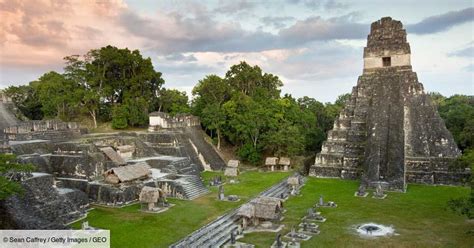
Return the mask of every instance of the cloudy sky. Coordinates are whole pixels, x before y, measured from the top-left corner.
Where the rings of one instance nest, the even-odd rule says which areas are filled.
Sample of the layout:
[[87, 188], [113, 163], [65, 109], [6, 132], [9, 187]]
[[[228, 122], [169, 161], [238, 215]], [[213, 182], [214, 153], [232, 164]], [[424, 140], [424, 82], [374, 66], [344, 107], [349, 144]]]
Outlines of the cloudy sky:
[[460, 94], [474, 95], [474, 31], [473, 27], [474, 9], [472, 0], [455, 1], [415, 0], [382, 1], [368, 0], [349, 1], [325, 0], [235, 0], [228, 1], [142, 0], [0, 0], [0, 87], [28, 83], [49, 70], [62, 71], [64, 56], [75, 54], [85, 54], [88, 50], [108, 45], [138, 49], [146, 56], [151, 57], [156, 70], [163, 72], [167, 87], [190, 92], [194, 85], [207, 74], [223, 75], [230, 66], [244, 60], [251, 64], [258, 64], [264, 71], [278, 75], [284, 83], [283, 92], [298, 97], [306, 95], [324, 102], [334, 100], [338, 95], [349, 92], [362, 71], [362, 54], [371, 23], [386, 15], [402, 21], [408, 33], [408, 39], [411, 46], [413, 68], [427, 91], [436, 91], [445, 95]]

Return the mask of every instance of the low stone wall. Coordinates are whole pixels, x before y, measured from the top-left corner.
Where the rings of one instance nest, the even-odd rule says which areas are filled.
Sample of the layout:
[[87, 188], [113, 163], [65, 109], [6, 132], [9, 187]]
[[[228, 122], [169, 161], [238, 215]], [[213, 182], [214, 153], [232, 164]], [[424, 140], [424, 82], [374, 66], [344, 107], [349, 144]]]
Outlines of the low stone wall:
[[162, 128], [166, 129], [171, 128], [177, 128], [195, 126], [200, 126], [200, 121], [198, 117], [192, 115], [184, 114], [179, 114], [173, 117], [166, 113], [162, 112], [154, 112], [149, 114], [149, 130], [154, 131]]
[[121, 184], [118, 188], [118, 186], [97, 182], [90, 182], [86, 180], [77, 179], [69, 178], [58, 178], [58, 181], [60, 181], [62, 186], [69, 188], [74, 188], [79, 190], [85, 193], [91, 202], [93, 202], [97, 204], [115, 206], [121, 206], [137, 200], [142, 187], [143, 187], [143, 183], [129, 184], [131, 185]]
[[61, 154], [47, 154], [43, 155], [35, 154], [19, 156], [19, 160], [23, 163], [32, 163], [36, 167], [35, 171], [47, 173], [55, 175], [55, 176], [88, 179], [93, 179], [101, 176], [104, 171], [108, 169], [113, 165], [106, 163], [104, 156], [100, 153], [88, 153], [84, 154], [73, 155]]
[[[433, 184], [450, 185], [464, 185], [469, 182], [471, 174], [470, 170], [454, 170], [450, 168], [450, 165], [455, 158], [438, 157], [424, 158], [419, 158], [409, 157], [405, 162], [405, 166], [406, 170], [405, 175], [407, 183]], [[326, 164], [330, 164], [333, 166], [314, 166], [310, 168], [309, 175], [316, 177], [328, 177], [348, 179], [356, 179], [360, 177], [361, 173], [361, 169], [357, 158], [354, 158], [354, 161], [344, 158], [344, 163], [341, 165], [338, 163], [329, 163], [325, 160]], [[326, 155], [322, 154], [318, 156], [324, 157]], [[389, 188], [386, 190], [393, 190]]]
[[24, 122], [18, 125], [5, 128], [4, 132], [8, 134], [16, 134], [36, 132], [41, 132], [54, 130], [55, 131], [73, 129], [79, 129], [79, 125], [74, 122], [64, 122], [56, 120], [47, 120], [43, 121], [32, 121]]
[[470, 172], [463, 172], [449, 171], [451, 172], [443, 171], [434, 171], [430, 172], [422, 171], [409, 171], [405, 173], [406, 175], [406, 179], [408, 183], [430, 184], [453, 185], [464, 185], [468, 183], [470, 178], [471, 174]]
[[8, 127], [3, 130], [7, 139], [10, 140], [20, 141], [40, 139], [53, 140], [67, 140], [79, 137], [82, 131], [77, 123], [73, 122], [63, 122], [55, 120], [48, 120], [44, 121], [32, 121], [24, 122], [18, 125]]

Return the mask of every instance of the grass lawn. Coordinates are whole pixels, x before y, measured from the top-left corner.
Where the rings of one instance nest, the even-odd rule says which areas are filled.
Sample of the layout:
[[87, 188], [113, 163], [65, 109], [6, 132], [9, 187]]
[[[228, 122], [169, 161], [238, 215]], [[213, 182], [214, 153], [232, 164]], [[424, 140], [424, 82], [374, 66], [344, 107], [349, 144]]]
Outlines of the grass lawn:
[[[446, 209], [446, 203], [449, 199], [469, 195], [469, 189], [461, 187], [439, 186], [409, 185], [406, 193], [388, 193], [388, 197], [384, 200], [372, 199], [370, 194], [367, 198], [360, 198], [352, 196], [358, 187], [358, 182], [333, 179], [321, 179], [309, 178], [307, 184], [303, 187], [301, 196], [293, 197], [284, 203], [284, 207], [289, 210], [285, 213], [283, 236], [289, 231], [293, 225], [300, 223], [300, 218], [306, 214], [308, 208], [319, 200], [319, 195], [323, 195], [325, 201], [334, 201], [338, 204], [337, 208], [331, 209], [325, 208], [321, 209], [322, 214], [328, 220], [320, 225], [321, 234], [313, 237], [311, 240], [302, 242], [302, 247], [474, 247], [474, 235], [466, 232], [474, 229], [474, 222], [467, 222], [464, 217], [458, 216]], [[385, 225], [392, 225], [398, 235], [374, 239], [365, 239], [358, 236], [352, 228], [353, 226], [368, 222], [373, 222]], [[248, 233], [242, 241], [254, 244], [258, 247], [269, 247], [275, 238], [276, 233]]]
[[[239, 202], [223, 202], [217, 200], [217, 188], [212, 186], [211, 191], [213, 192], [192, 201], [169, 199], [170, 202], [176, 205], [167, 211], [159, 214], [151, 214], [139, 212], [140, 205], [137, 204], [122, 208], [115, 208], [97, 207], [89, 213], [87, 219], [91, 226], [111, 230], [111, 247], [139, 247], [166, 247], [175, 242], [229, 210], [235, 208], [243, 203], [248, 199], [283, 179], [291, 173], [271, 173], [243, 172], [239, 178], [240, 183], [233, 185], [228, 184], [224, 186], [225, 195], [235, 194], [240, 196], [242, 200]], [[210, 178], [216, 175], [222, 175], [222, 173], [212, 172], [204, 172], [202, 175], [207, 185]], [[80, 222], [72, 224], [74, 228], [80, 228]]]

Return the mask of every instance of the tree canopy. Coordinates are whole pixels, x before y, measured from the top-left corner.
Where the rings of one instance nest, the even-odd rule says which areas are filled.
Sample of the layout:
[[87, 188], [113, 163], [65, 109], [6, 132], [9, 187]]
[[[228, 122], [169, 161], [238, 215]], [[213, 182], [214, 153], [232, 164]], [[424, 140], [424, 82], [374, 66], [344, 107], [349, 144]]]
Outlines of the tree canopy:
[[[83, 115], [89, 116], [94, 126], [97, 127], [97, 120], [108, 121], [112, 120], [113, 128], [125, 128], [129, 126], [142, 126], [147, 124], [147, 114], [160, 108], [160, 95], [163, 100], [169, 91], [162, 89], [164, 83], [161, 72], [155, 71], [150, 58], [143, 58], [138, 50], [121, 49], [113, 46], [107, 46], [99, 49], [94, 49], [83, 55], [72, 55], [64, 58], [65, 62], [64, 73], [50, 72], [44, 74], [37, 80], [26, 86], [10, 86], [7, 91], [24, 115], [32, 119], [55, 118], [68, 121]], [[185, 111], [188, 104], [186, 95], [176, 98], [174, 94], [165, 101], [170, 107], [164, 111]]]
[[253, 163], [259, 163], [264, 154], [271, 154], [285, 156], [301, 155], [306, 153], [313, 153], [318, 149], [325, 138], [325, 132], [331, 127], [333, 122], [343, 105], [343, 98], [335, 104], [324, 104], [308, 97], [295, 99], [290, 95], [280, 96], [282, 83], [278, 76], [268, 73], [264, 73], [259, 66], [252, 66], [244, 62], [231, 66], [223, 79], [216, 75], [209, 75], [199, 81], [193, 90], [192, 112], [200, 117], [203, 125], [211, 135], [216, 137], [219, 148], [222, 139], [238, 147], [238, 155], [243, 159]]

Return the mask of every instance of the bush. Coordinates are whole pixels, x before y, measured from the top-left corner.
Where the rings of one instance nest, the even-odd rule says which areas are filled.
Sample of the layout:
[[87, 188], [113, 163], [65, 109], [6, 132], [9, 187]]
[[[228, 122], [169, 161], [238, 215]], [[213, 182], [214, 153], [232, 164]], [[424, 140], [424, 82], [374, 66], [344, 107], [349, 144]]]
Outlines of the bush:
[[[471, 188], [471, 193], [469, 197], [453, 199], [448, 202], [448, 207], [455, 212], [461, 215], [465, 215], [470, 219], [474, 219], [474, 178], [472, 174], [470, 180]], [[457, 159], [454, 164], [454, 167], [458, 169], [462, 169], [470, 166], [471, 172], [474, 171], [474, 149], [470, 148], [465, 150], [462, 156]]]
[[248, 144], [244, 144], [238, 151], [238, 155], [242, 160], [247, 161], [253, 164], [256, 164], [260, 161], [261, 157], [260, 153], [255, 147], [250, 144], [246, 143]]
[[127, 117], [128, 117], [127, 107], [123, 105], [121, 106], [114, 107], [113, 111], [112, 124], [112, 128], [117, 129], [124, 129], [128, 127], [128, 121]]
[[133, 126], [143, 126], [147, 124], [148, 122], [148, 117], [147, 102], [142, 98], [138, 98], [136, 99], [127, 101], [125, 107], [127, 110], [127, 115], [128, 125]]
[[100, 104], [99, 107], [97, 119], [101, 122], [108, 122], [112, 120], [113, 108], [110, 104]]

